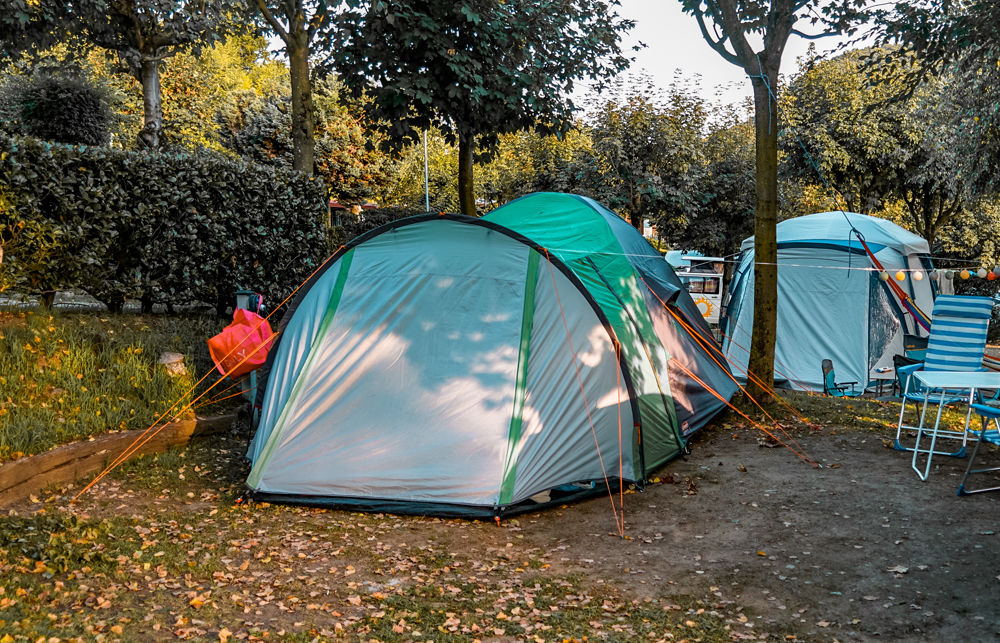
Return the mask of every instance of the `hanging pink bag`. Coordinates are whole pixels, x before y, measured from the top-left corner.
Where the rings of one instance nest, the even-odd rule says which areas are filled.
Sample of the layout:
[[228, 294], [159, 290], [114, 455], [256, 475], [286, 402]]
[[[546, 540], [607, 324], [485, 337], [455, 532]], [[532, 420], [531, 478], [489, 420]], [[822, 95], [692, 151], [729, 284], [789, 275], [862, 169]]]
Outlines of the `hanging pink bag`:
[[207, 341], [212, 359], [220, 373], [235, 379], [247, 374], [263, 365], [272, 344], [273, 331], [266, 319], [251, 311], [238, 308], [234, 313], [234, 319], [220, 334]]

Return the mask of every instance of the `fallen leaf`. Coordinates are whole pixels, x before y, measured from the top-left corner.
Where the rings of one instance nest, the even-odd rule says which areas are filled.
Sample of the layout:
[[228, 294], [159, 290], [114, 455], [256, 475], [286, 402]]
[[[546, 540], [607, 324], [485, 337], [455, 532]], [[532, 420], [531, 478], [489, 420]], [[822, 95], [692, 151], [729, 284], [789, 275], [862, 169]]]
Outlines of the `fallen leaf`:
[[909, 570], [908, 568], [901, 565], [898, 565], [887, 569], [886, 571], [893, 573], [906, 574]]
[[226, 628], [224, 628], [219, 631], [218, 636], [221, 643], [227, 643], [228, 639], [232, 634], [232, 632]]
[[825, 628], [830, 626], [831, 623], [827, 621], [823, 620], [816, 623], [817, 626]]
[[877, 600], [877, 597], [873, 596], [864, 596], [863, 599], [869, 601], [873, 601]]
[[356, 595], [351, 595], [346, 598], [349, 604], [357, 606], [361, 604], [361, 600], [360, 596]]

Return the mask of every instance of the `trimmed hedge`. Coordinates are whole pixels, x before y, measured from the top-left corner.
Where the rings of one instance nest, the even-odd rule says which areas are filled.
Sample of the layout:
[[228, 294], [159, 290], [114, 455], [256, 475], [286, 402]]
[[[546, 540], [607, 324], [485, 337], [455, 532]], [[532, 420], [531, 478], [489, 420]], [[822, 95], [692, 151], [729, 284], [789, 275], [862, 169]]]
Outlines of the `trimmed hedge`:
[[330, 242], [334, 249], [347, 243], [357, 237], [388, 223], [401, 219], [426, 213], [423, 209], [400, 207], [389, 207], [362, 210], [361, 215], [355, 216], [345, 210], [334, 213], [334, 221], [339, 222], [331, 228]]
[[329, 253], [325, 190], [321, 180], [294, 172], [235, 161], [210, 152], [154, 153], [51, 144], [36, 139], [0, 136], [0, 193], [10, 205], [0, 222], [6, 242], [9, 231], [22, 224], [47, 227], [58, 241], [49, 260], [41, 264], [5, 260], [0, 270], [15, 270], [6, 279], [18, 292], [33, 293], [79, 288], [118, 311], [127, 298], [140, 298], [147, 310], [155, 303], [177, 304], [201, 301], [225, 310], [235, 290], [248, 288], [264, 294], [268, 303], [275, 306], [315, 269]]

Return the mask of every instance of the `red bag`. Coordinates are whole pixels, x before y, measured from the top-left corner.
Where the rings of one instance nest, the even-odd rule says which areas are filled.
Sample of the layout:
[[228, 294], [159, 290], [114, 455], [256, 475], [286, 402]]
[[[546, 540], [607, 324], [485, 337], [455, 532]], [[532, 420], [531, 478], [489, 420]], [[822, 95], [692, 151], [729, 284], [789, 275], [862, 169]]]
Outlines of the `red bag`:
[[234, 320], [220, 334], [207, 341], [212, 359], [220, 373], [235, 379], [247, 374], [263, 365], [272, 344], [273, 331], [266, 319], [249, 310], [237, 309], [234, 313]]

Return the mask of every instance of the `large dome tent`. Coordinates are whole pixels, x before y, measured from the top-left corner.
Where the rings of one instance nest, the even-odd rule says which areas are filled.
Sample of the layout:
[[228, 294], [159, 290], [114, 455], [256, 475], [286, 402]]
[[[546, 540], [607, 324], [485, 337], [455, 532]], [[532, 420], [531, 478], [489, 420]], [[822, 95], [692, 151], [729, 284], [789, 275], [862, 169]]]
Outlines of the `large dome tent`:
[[575, 273], [528, 238], [488, 221], [450, 214], [428, 215], [399, 220], [360, 237], [338, 252], [304, 285], [283, 319], [262, 376], [261, 419], [248, 453], [252, 468], [247, 483], [257, 499], [378, 511], [476, 517], [507, 515], [603, 490], [608, 481], [640, 482], [645, 476], [638, 425], [642, 422], [631, 374], [618, 350], [615, 330]]
[[628, 222], [589, 197], [557, 193], [534, 193], [507, 203], [483, 217], [531, 238], [574, 271], [601, 307], [621, 341], [624, 356], [633, 377], [641, 416], [646, 464], [650, 471], [680, 453], [688, 438], [725, 407], [738, 388], [703, 316], [669, 264]]
[[[893, 366], [893, 356], [903, 354], [904, 335], [928, 336], [926, 331], [879, 277], [879, 272], [855, 233], [859, 232], [872, 253], [890, 275], [904, 270], [905, 280], [899, 284], [921, 311], [932, 310], [936, 286], [925, 274], [931, 267], [927, 241], [887, 220], [860, 214], [837, 211], [814, 214], [787, 220], [777, 224], [778, 270], [778, 303], [774, 378], [782, 386], [817, 391], [823, 391], [822, 359], [832, 359], [838, 381], [855, 381], [866, 387], [873, 369]], [[721, 325], [725, 355], [741, 374], [746, 370], [753, 327], [754, 237], [744, 240], [730, 289], [728, 305]], [[924, 279], [914, 279], [915, 271], [923, 272]]]

